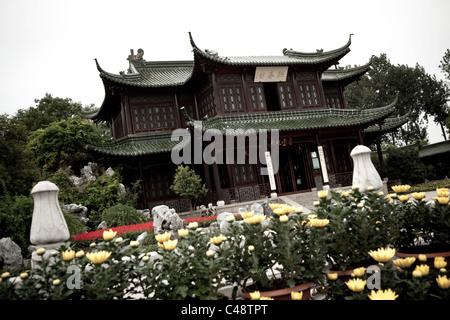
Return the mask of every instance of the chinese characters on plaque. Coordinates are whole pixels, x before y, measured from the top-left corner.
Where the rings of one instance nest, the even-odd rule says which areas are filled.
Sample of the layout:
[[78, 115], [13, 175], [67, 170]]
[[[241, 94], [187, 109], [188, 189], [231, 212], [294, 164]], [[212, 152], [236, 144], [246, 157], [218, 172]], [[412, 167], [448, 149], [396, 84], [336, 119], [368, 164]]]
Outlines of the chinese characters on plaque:
[[282, 82], [286, 81], [287, 76], [288, 68], [287, 66], [282, 66], [278, 67], [256, 67], [254, 82]]

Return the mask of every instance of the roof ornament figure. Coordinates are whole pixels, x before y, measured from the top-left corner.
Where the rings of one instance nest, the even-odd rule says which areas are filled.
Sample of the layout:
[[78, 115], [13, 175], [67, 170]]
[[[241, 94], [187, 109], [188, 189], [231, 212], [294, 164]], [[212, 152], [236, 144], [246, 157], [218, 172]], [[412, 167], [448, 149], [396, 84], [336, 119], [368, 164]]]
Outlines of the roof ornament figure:
[[205, 52], [210, 55], [215, 56], [219, 57], [218, 56], [218, 52], [212, 50], [206, 49], [205, 48]]
[[128, 56], [128, 60], [131, 61], [144, 61], [143, 57], [144, 53], [144, 50], [142, 49], [138, 49], [136, 56], [133, 49], [130, 49], [130, 53], [132, 53]]

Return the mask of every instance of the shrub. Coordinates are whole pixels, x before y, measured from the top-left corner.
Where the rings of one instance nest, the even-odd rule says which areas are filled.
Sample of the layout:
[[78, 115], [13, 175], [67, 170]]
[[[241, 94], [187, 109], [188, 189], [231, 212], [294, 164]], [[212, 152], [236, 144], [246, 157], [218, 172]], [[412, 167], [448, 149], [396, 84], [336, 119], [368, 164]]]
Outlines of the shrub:
[[145, 219], [143, 215], [139, 214], [135, 208], [128, 205], [122, 204], [119, 203], [108, 208], [104, 210], [101, 216], [106, 223], [108, 227], [116, 227], [120, 226], [133, 224], [144, 223]]
[[390, 149], [386, 161], [387, 175], [390, 180], [396, 180], [400, 179], [404, 184], [415, 184], [422, 183], [425, 179], [426, 172], [426, 168], [419, 157], [418, 151], [414, 149]]
[[78, 234], [86, 231], [86, 227], [85, 225], [78, 216], [72, 213], [66, 212], [63, 209], [63, 214], [69, 230], [70, 235], [71, 234]]
[[29, 241], [33, 209], [34, 205], [32, 196], [17, 195], [19, 196], [6, 196], [0, 197], [0, 238], [6, 237], [10, 237], [12, 241], [19, 245], [22, 251], [22, 255], [28, 253], [28, 247], [30, 244], [30, 239]]

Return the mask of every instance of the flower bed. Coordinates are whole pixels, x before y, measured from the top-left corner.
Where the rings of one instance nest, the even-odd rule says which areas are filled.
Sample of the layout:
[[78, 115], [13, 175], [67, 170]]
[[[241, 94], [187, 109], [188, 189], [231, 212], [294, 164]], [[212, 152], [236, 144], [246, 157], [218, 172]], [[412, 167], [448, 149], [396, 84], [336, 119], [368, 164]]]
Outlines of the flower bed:
[[[153, 223], [151, 220], [150, 222], [138, 224], [128, 225], [117, 227], [108, 228], [108, 230], [111, 229], [116, 232], [120, 235], [132, 232], [136, 232], [153, 231]], [[80, 234], [72, 235], [72, 241], [78, 242], [81, 241], [90, 241], [98, 239], [102, 237], [104, 230], [99, 230], [97, 231], [87, 232]], [[185, 219], [186, 223], [195, 222], [211, 221], [217, 218], [217, 214], [216, 216], [193, 218]]]

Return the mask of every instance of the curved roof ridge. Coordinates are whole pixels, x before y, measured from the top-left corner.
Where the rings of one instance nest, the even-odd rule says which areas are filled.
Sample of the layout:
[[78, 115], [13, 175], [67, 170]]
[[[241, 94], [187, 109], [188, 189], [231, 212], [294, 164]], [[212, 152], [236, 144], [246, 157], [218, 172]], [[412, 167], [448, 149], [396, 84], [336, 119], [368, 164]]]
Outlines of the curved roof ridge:
[[338, 81], [346, 79], [357, 76], [361, 76], [363, 75], [370, 69], [371, 65], [371, 61], [369, 61], [369, 62], [363, 65], [349, 68], [339, 69], [329, 69], [324, 71], [321, 78], [322, 81]]
[[203, 50], [198, 47], [193, 38], [191, 32], [189, 32], [190, 43], [193, 48], [193, 51], [205, 58], [215, 62], [231, 65], [286, 65], [309, 64], [315, 64], [324, 63], [337, 58], [341, 58], [350, 51], [351, 37], [354, 34], [351, 34], [347, 43], [342, 47], [332, 50], [324, 52], [322, 50], [318, 50], [314, 53], [306, 53], [284, 49], [283, 51], [283, 55], [272, 55], [262, 56], [258, 55], [240, 56], [220, 56], [217, 52], [207, 49]]
[[333, 55], [341, 52], [347, 50], [349, 51], [349, 48], [351, 44], [351, 38], [353, 34], [349, 34], [349, 39], [346, 44], [339, 48], [327, 51], [323, 51], [323, 49], [319, 50], [316, 50], [316, 52], [304, 52], [296, 51], [292, 49], [283, 49], [283, 54], [285, 55], [298, 56], [306, 56], [327, 55]]

